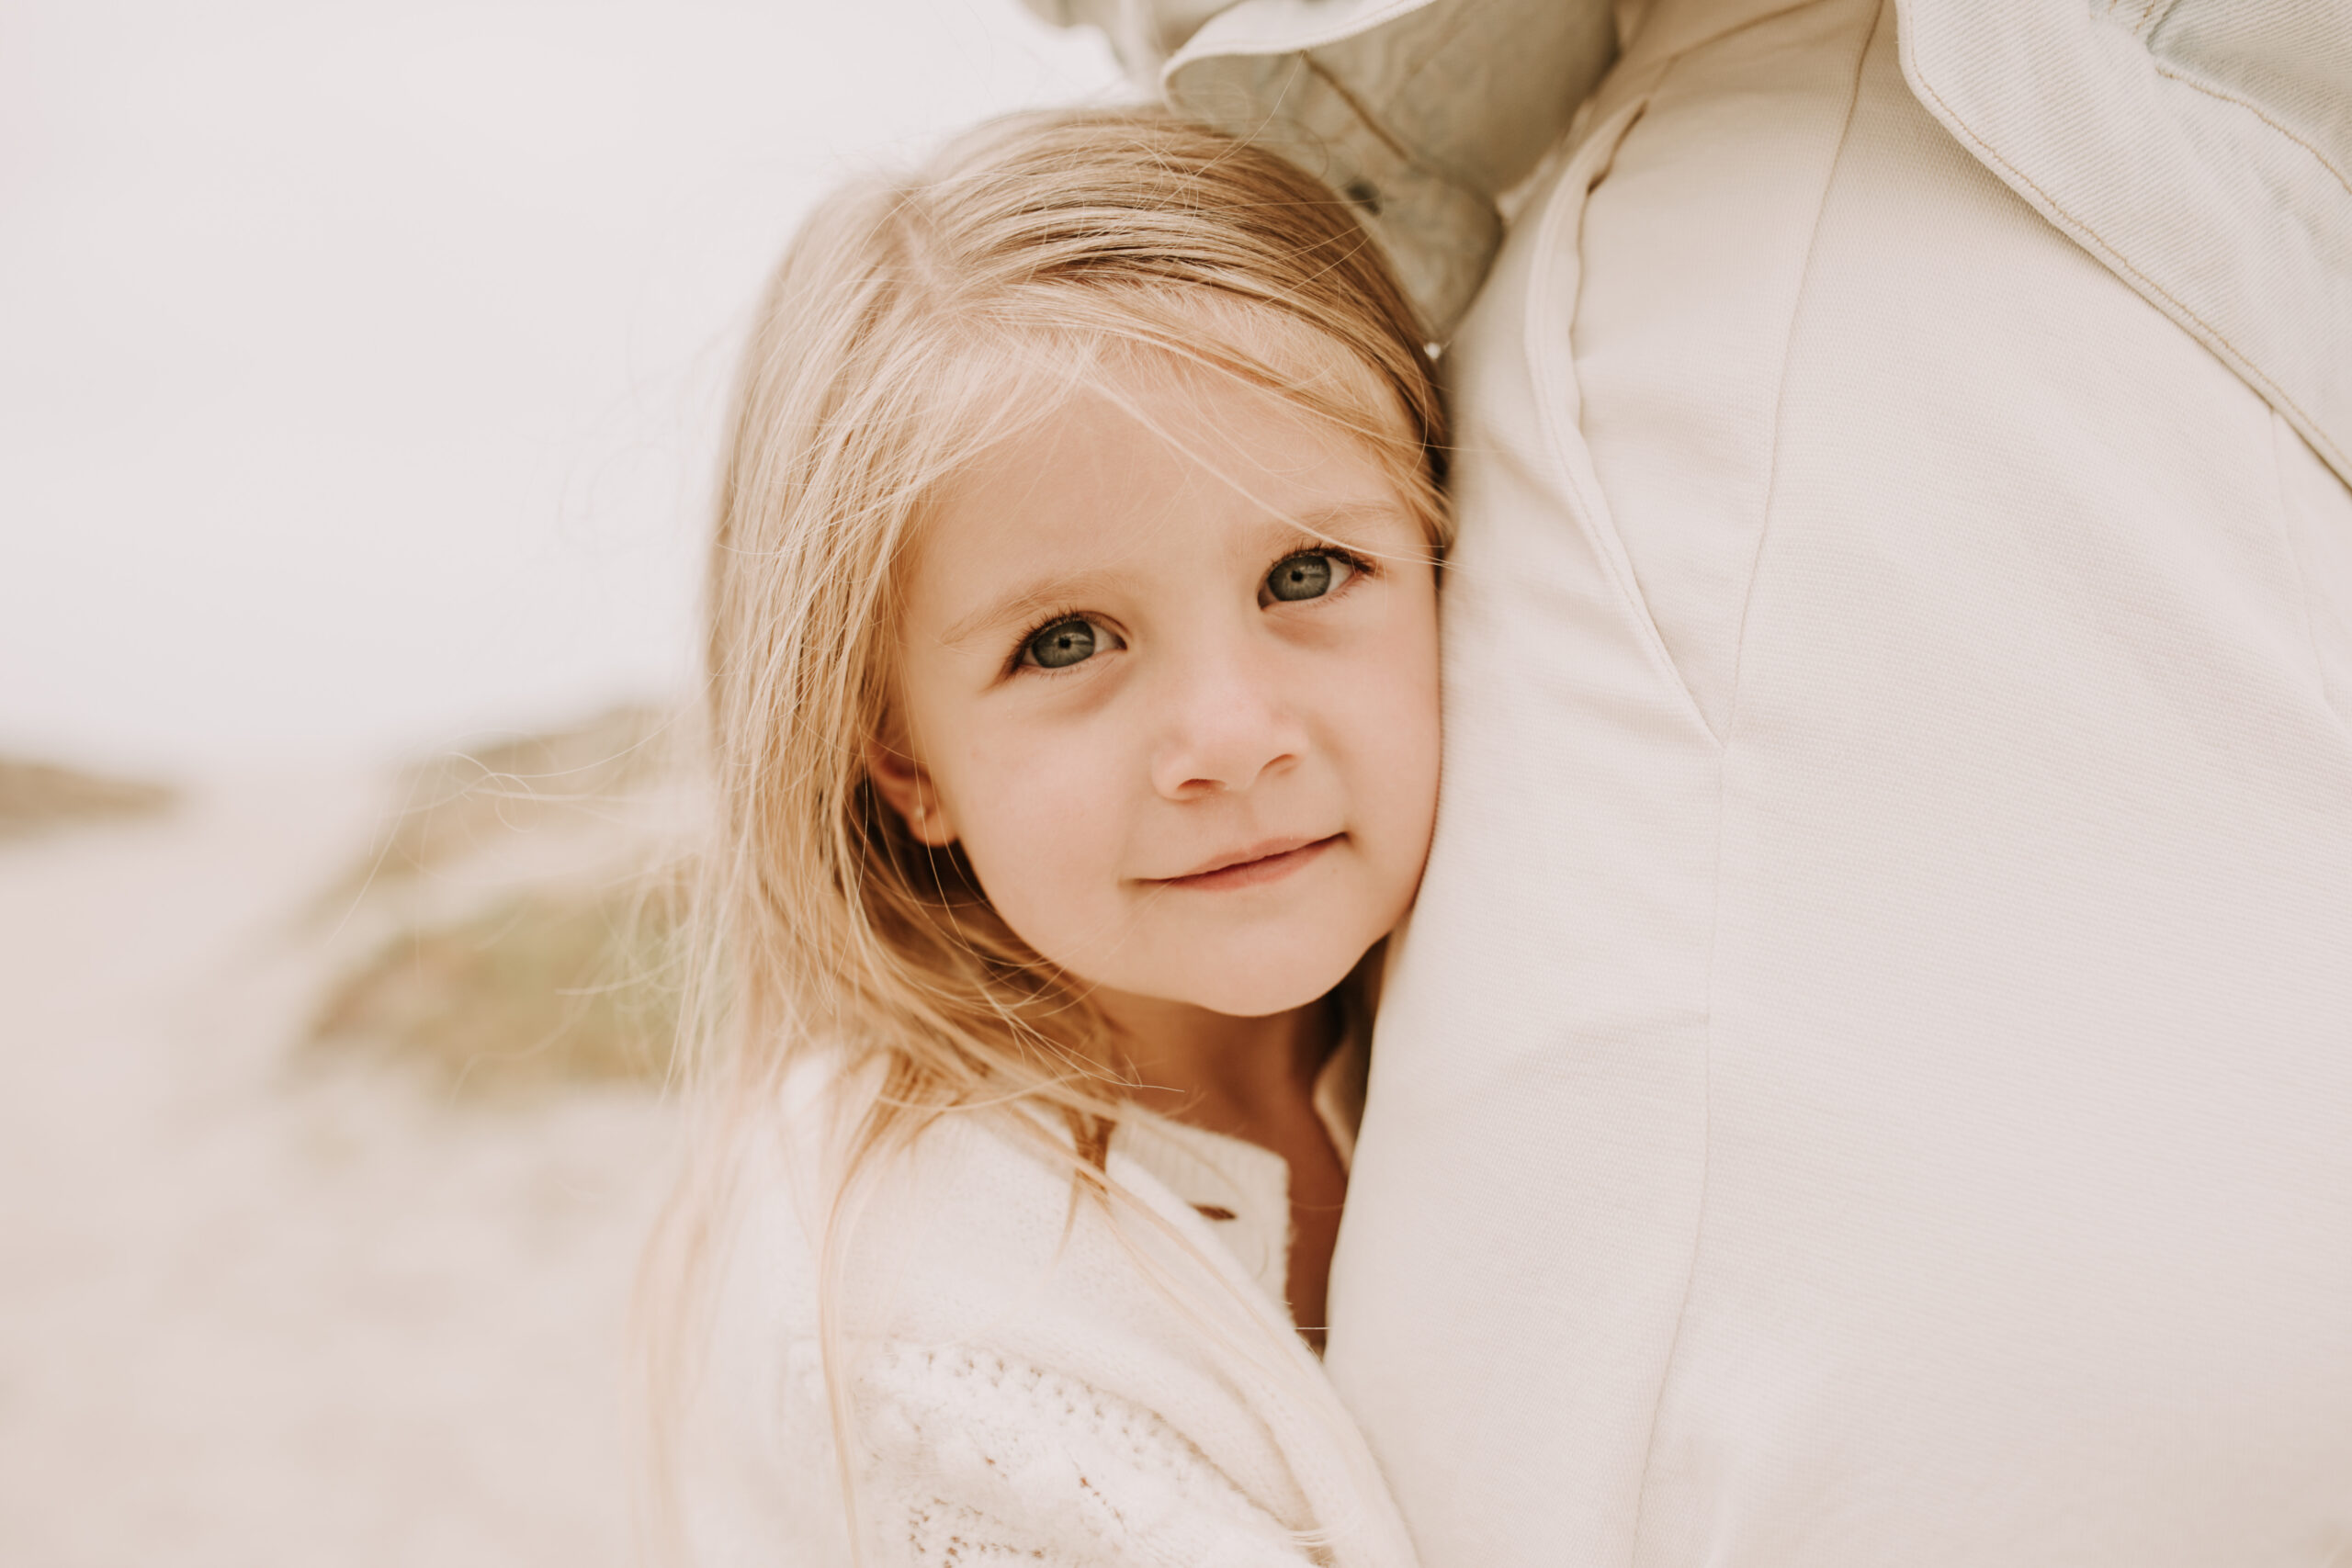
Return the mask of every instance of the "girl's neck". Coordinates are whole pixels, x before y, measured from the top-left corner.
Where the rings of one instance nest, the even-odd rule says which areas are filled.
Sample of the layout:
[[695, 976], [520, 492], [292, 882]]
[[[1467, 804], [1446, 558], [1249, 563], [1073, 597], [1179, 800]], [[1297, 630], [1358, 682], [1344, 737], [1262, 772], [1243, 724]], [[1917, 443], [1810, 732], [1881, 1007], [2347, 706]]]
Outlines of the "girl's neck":
[[1329, 1267], [1346, 1189], [1346, 1170], [1314, 1106], [1313, 1083], [1339, 1035], [1342, 1012], [1335, 997], [1291, 1011], [1261, 1018], [1238, 1018], [1131, 996], [1101, 997], [1118, 1035], [1137, 1104], [1211, 1132], [1243, 1138], [1282, 1156], [1288, 1168], [1290, 1250], [1283, 1290], [1293, 1322], [1318, 1353], [1322, 1346]]
[[1266, 1132], [1289, 1121], [1302, 1104], [1311, 1100], [1314, 1080], [1337, 1040], [1340, 1027], [1338, 1005], [1328, 998], [1290, 1011], [1261, 1017], [1236, 1017], [1158, 998], [1097, 992], [1097, 1000], [1114, 1025], [1131, 1098], [1147, 1110], [1211, 1130], [1270, 1144]]

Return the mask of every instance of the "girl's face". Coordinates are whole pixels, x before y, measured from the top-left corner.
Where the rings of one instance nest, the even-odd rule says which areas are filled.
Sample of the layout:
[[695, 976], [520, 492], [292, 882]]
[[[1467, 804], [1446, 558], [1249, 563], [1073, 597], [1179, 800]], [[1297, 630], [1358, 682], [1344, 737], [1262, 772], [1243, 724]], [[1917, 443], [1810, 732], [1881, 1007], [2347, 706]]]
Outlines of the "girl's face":
[[1110, 372], [1110, 392], [1084, 391], [957, 478], [930, 518], [904, 586], [900, 739], [871, 759], [877, 784], [922, 842], [961, 842], [987, 896], [1015, 933], [1067, 973], [1103, 989], [1256, 1017], [1306, 1004], [1333, 987], [1409, 907], [1430, 838], [1440, 770], [1436, 581], [1428, 540], [1377, 459], [1360, 441], [1275, 395], [1169, 361]]

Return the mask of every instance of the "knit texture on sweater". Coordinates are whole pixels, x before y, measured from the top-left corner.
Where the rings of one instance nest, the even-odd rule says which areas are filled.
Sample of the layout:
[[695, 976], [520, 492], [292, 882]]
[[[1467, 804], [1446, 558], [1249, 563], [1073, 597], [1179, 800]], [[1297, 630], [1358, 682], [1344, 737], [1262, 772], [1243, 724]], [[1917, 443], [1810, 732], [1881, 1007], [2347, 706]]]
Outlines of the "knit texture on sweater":
[[1215, 1563], [1244, 1568], [1298, 1568], [1319, 1560], [1248, 1498], [1184, 1436], [1151, 1411], [1068, 1376], [1013, 1362], [983, 1348], [892, 1345], [865, 1361], [857, 1377], [867, 1506], [878, 1539], [901, 1544], [909, 1565], [1020, 1563], [1073, 1565]]

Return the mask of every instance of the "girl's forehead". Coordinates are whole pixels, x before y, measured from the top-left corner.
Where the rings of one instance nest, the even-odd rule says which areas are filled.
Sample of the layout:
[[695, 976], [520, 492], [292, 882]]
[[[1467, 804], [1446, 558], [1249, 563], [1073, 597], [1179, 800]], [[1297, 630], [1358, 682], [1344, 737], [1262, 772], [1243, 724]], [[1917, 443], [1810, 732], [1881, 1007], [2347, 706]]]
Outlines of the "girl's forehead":
[[1220, 581], [1237, 570], [1250, 578], [1308, 535], [1383, 551], [1414, 548], [1420, 528], [1389, 464], [1353, 434], [1277, 393], [1223, 377], [1212, 379], [1156, 367], [1148, 374], [1072, 392], [1050, 418], [1034, 419], [944, 485], [910, 562], [905, 603], [915, 639], [952, 641], [1058, 599], [1122, 594], [1178, 581]]
[[1275, 391], [1357, 424], [1375, 419], [1407, 436], [1408, 423], [1396, 392], [1381, 372], [1340, 337], [1284, 310], [1208, 288], [1083, 292], [1022, 302], [960, 346], [961, 377], [981, 393], [976, 412], [1007, 431], [1080, 391], [1111, 392], [1143, 385], [1190, 386], [1209, 398], [1238, 388]]
[[1397, 394], [1378, 371], [1332, 336], [1261, 307], [1230, 307], [1203, 313], [1203, 321], [1225, 330], [1182, 344], [1101, 333], [1019, 335], [975, 346], [942, 376], [955, 382], [935, 427], [933, 453], [910, 544], [918, 547], [932, 517], [981, 482], [1001, 488], [1008, 448], [1020, 454], [1013, 466], [1099, 466], [1104, 445], [1124, 446], [1146, 436], [1206, 471], [1228, 466], [1225, 455], [1268, 421], [1365, 445], [1393, 467], [1419, 468], [1420, 446]]
[[1335, 362], [1301, 367], [1207, 361], [1146, 344], [1105, 344], [1083, 361], [1041, 367], [997, 378], [989, 391], [990, 429], [940, 475], [925, 511], [932, 518], [978, 503], [1006, 513], [1051, 500], [1084, 505], [1098, 514], [1128, 514], [1164, 495], [1227, 491], [1262, 492], [1276, 510], [1295, 505], [1323, 484], [1394, 487], [1385, 477], [1370, 477], [1411, 439], [1402, 412], [1369, 373], [1351, 377], [1351, 356], [1336, 344], [1328, 350]]

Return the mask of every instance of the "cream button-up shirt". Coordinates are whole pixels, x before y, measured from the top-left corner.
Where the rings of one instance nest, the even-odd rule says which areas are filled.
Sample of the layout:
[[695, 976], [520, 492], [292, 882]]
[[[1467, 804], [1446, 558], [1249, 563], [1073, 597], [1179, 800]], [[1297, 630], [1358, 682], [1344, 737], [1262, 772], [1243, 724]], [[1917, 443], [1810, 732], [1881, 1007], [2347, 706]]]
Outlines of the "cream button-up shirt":
[[[1254, 1280], [1269, 1302], [1285, 1309], [1291, 1238], [1288, 1165], [1282, 1156], [1237, 1137], [1213, 1133], [1157, 1115], [1136, 1113], [1120, 1122], [1113, 1139], [1114, 1174], [1133, 1181], [1139, 1174], [1208, 1221], [1220, 1244]], [[1313, 1088], [1314, 1109], [1343, 1167], [1351, 1162], [1364, 1100], [1369, 1058], [1363, 1032], [1351, 1030], [1319, 1070]]]

